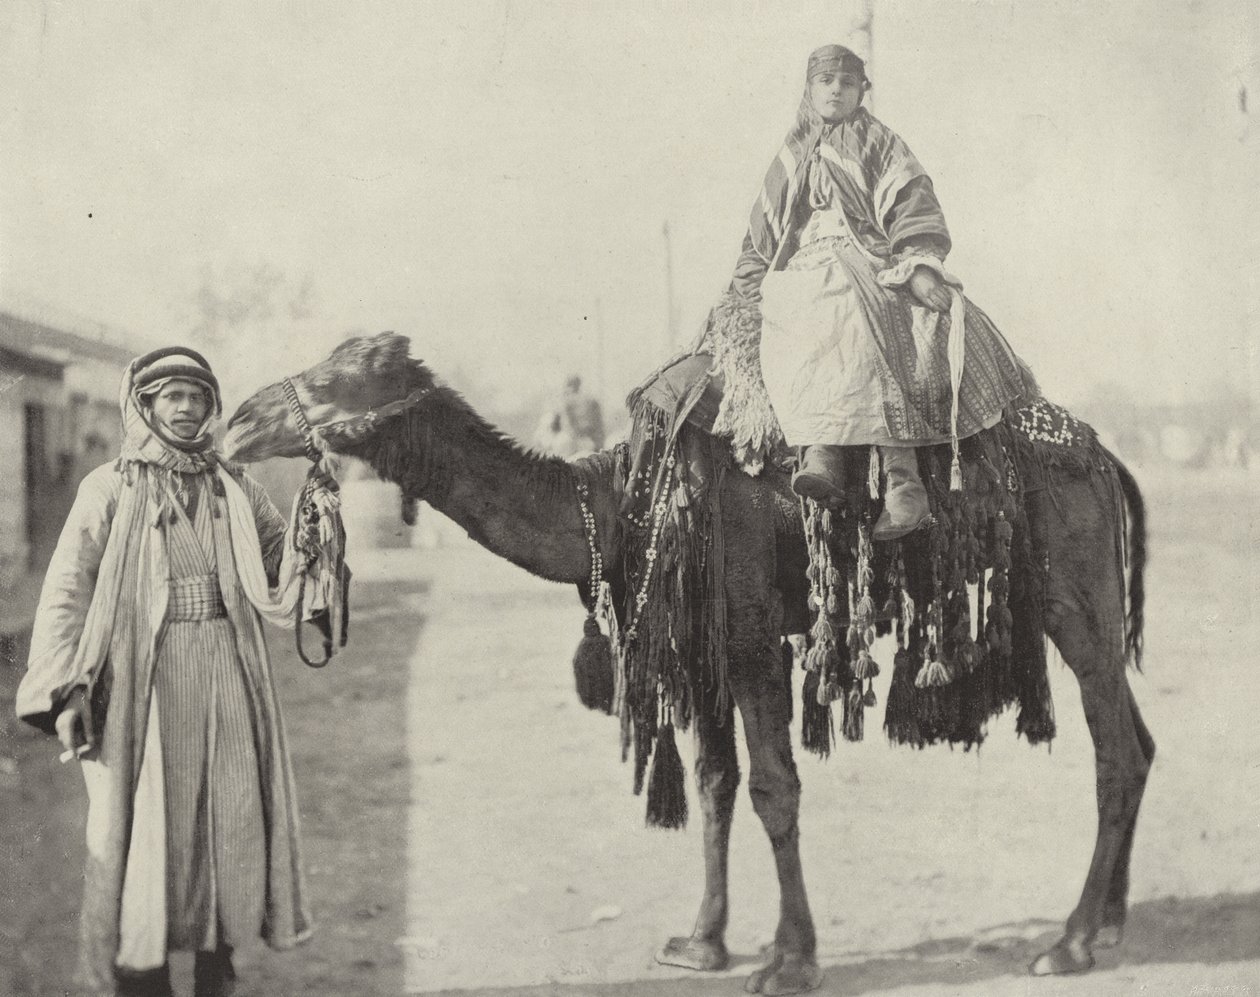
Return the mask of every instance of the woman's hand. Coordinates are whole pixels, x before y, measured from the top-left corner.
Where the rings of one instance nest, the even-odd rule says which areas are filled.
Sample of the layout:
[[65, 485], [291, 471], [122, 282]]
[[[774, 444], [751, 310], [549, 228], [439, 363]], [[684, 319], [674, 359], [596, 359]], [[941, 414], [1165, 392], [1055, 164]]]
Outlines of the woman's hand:
[[926, 266], [917, 266], [911, 276], [907, 285], [914, 298], [925, 307], [940, 311], [948, 311], [951, 305], [951, 294], [948, 288], [931, 268]]

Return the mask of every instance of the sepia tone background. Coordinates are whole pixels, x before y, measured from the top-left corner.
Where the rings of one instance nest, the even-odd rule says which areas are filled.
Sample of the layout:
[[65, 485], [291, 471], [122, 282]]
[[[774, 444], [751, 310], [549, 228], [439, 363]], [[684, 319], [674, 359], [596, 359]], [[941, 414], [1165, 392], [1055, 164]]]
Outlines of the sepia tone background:
[[[1131, 942], [1097, 977], [1044, 984], [1036, 993], [1186, 993], [1196, 986], [1260, 987], [1260, 866], [1260, 754], [1247, 734], [1256, 701], [1258, 362], [1260, 16], [1246, 0], [1133, 2], [603, 3], [101, 4], [18, 1], [0, 8], [0, 566], [0, 690], [10, 697], [43, 564], [79, 476], [117, 447], [113, 403], [120, 366], [140, 349], [176, 340], [207, 352], [233, 405], [261, 383], [314, 361], [347, 335], [393, 329], [488, 416], [527, 442], [568, 375], [580, 374], [618, 432], [624, 393], [695, 334], [727, 281], [761, 177], [796, 112], [808, 50], [838, 40], [870, 57], [873, 112], [903, 136], [932, 175], [955, 239], [949, 265], [1037, 373], [1046, 394], [1088, 417], [1135, 471], [1152, 504], [1151, 630], [1147, 671], [1134, 685], [1161, 748], [1138, 837]], [[532, 985], [688, 994], [738, 992], [737, 979], [684, 982], [651, 966], [651, 948], [689, 926], [699, 887], [698, 836], [647, 834], [609, 725], [579, 712], [566, 676], [582, 613], [573, 595], [493, 563], [425, 509], [417, 531], [402, 531], [387, 493], [356, 481], [357, 631], [336, 675], [290, 670], [286, 688], [322, 931], [304, 954], [248, 962], [258, 993], [394, 993]], [[893, 751], [876, 734], [823, 765], [804, 760], [806, 857], [832, 993], [1024, 993], [1023, 955], [1067, 913], [1085, 869], [1093, 821], [1090, 753], [1070, 680], [1055, 669], [1061, 734], [1052, 755], [1026, 750], [1002, 724], [979, 755]], [[76, 772], [51, 764], [54, 748], [5, 720], [0, 728], [1, 870], [25, 886], [0, 907], [0, 992], [47, 993], [64, 981], [74, 932], [81, 812]], [[769, 853], [743, 800], [736, 830], [734, 951], [750, 960], [774, 922]], [[300, 467], [262, 471], [282, 508]]]

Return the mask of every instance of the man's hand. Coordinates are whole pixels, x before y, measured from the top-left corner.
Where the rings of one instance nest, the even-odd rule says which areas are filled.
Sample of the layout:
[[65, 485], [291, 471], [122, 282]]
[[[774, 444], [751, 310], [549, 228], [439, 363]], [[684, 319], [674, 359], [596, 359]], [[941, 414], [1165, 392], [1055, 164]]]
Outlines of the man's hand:
[[931, 268], [926, 266], [917, 266], [911, 276], [908, 283], [909, 291], [922, 306], [941, 311], [948, 311], [951, 305], [951, 295], [948, 288]]
[[326, 455], [323, 459], [310, 470], [310, 476], [316, 487], [335, 493], [339, 491], [339, 484], [335, 475], [339, 470], [339, 462]]
[[79, 755], [95, 746], [92, 730], [91, 708], [86, 694], [86, 690], [80, 687], [75, 689], [70, 693], [64, 706], [57, 716], [55, 726], [58, 737], [65, 750], [73, 755]]

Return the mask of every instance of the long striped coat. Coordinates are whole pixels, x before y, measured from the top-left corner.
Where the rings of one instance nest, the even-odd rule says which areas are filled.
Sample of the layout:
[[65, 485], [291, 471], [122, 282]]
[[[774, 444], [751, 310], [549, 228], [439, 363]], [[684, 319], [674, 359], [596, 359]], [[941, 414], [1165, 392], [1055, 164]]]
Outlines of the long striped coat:
[[[795, 125], [767, 173], [755, 204], [729, 289], [744, 301], [761, 303], [764, 322], [761, 355], [765, 385], [789, 444], [923, 444], [943, 442], [954, 436], [949, 338], [950, 317], [921, 308], [904, 287], [915, 266], [924, 263], [938, 272], [952, 242], [928, 175], [901, 138], [862, 108], [840, 124], [824, 126], [805, 95]], [[965, 314], [965, 362], [962, 367], [957, 432], [963, 438], [995, 423], [1010, 400], [1040, 394], [1032, 375], [985, 313], [968, 299]], [[815, 211], [833, 209], [845, 232], [826, 240], [826, 254], [800, 244]], [[778, 293], [763, 303], [763, 282], [778, 279]], [[839, 280], [823, 284], [810, 280], [828, 266]]]
[[[309, 936], [312, 926], [303, 894], [298, 821], [291, 766], [260, 619], [240, 586], [226, 501], [202, 474], [189, 483], [198, 500], [193, 519], [158, 500], [161, 473], [144, 464], [119, 462], [101, 467], [84, 478], [47, 575], [38, 610], [29, 668], [18, 691], [17, 710], [23, 719], [49, 730], [68, 683], [89, 681], [97, 711], [99, 757], [83, 763], [89, 808], [78, 983], [89, 990], [109, 991], [116, 961], [136, 969], [163, 957], [167, 948], [211, 948], [220, 940], [236, 945], [260, 934], [272, 947], [286, 948]], [[285, 523], [255, 481], [238, 472], [266, 567], [274, 571], [283, 542]], [[217, 580], [225, 618], [175, 622], [171, 616], [189, 616], [180, 585], [208, 574]], [[84, 647], [101, 644], [105, 665], [87, 676], [74, 674]], [[153, 765], [155, 741], [166, 766]], [[163, 876], [152, 875], [160, 856]]]

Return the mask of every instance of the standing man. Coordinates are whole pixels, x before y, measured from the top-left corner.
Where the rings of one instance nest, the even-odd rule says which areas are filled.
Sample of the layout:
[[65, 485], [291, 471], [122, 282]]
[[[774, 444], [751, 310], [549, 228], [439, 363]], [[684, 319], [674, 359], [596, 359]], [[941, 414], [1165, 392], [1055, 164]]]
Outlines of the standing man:
[[579, 454], [601, 450], [604, 444], [604, 431], [602, 411], [599, 401], [592, 396], [583, 392], [581, 377], [575, 374], [568, 378], [565, 385], [563, 404], [563, 414], [571, 430], [574, 440], [574, 451]]
[[194, 950], [196, 997], [233, 993], [232, 949], [261, 937], [275, 949], [305, 941], [312, 928], [304, 897], [293, 777], [259, 614], [283, 623], [289, 608], [268, 585], [291, 575], [284, 522], [257, 482], [220, 461], [210, 431], [222, 408], [218, 382], [204, 358], [190, 349], [166, 348], [135, 359], [124, 376], [121, 394], [124, 439], [119, 459], [89, 472], [81, 485], [45, 579], [34, 628], [29, 665], [15, 700], [19, 717], [57, 736], [81, 766], [90, 800], [78, 980], [93, 995], [171, 995], [168, 951]]

